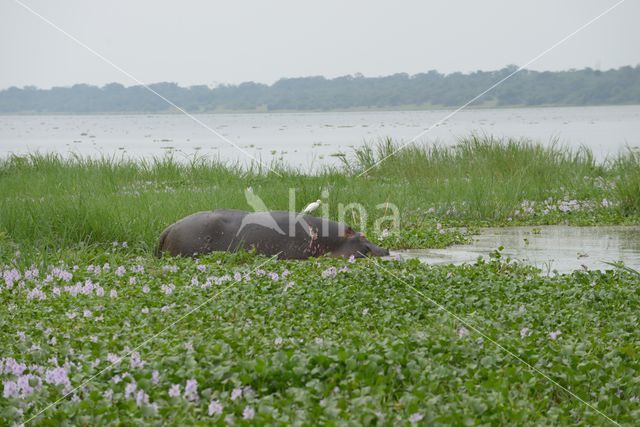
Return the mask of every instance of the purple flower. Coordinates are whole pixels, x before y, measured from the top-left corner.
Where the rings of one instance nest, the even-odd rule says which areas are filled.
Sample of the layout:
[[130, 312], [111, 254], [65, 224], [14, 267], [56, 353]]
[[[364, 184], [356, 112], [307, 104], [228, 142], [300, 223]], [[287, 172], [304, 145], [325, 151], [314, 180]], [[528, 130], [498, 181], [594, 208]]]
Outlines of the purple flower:
[[177, 266], [173, 265], [164, 265], [162, 268], [163, 271], [168, 272], [173, 272], [173, 273], [177, 272], [178, 268]]
[[19, 395], [18, 387], [16, 382], [9, 380], [4, 379], [3, 384], [3, 397], [6, 398], [17, 398]]
[[150, 290], [149, 286], [145, 285], [144, 287], [143, 285], [142, 292], [144, 293], [148, 293]]
[[520, 334], [521, 338], [525, 338], [527, 336], [531, 333], [529, 328], [528, 327], [524, 327], [520, 330]]
[[561, 331], [557, 330], [556, 331], [550, 332], [549, 335], [550, 339], [555, 340], [558, 338], [561, 333]]
[[144, 404], [148, 404], [149, 402], [149, 396], [143, 391], [145, 390], [138, 390], [138, 391], [135, 396], [136, 404], [139, 408], [140, 407]]
[[12, 288], [14, 283], [18, 281], [21, 277], [21, 276], [20, 272], [16, 269], [15, 268], [10, 270], [5, 270], [3, 273], [3, 278], [5, 282], [7, 288], [10, 289]]
[[410, 423], [413, 424], [417, 423], [423, 419], [424, 417], [424, 415], [420, 413], [413, 413], [409, 418]]
[[67, 371], [62, 367], [55, 367], [57, 368], [48, 369], [45, 373], [45, 380], [48, 384], [59, 385], [63, 385], [66, 389], [71, 387], [70, 380], [69, 380]]
[[159, 382], [159, 372], [156, 370], [155, 369], [152, 373], [152, 377], [151, 382], [153, 385], [157, 385]]
[[208, 410], [208, 415], [211, 416], [221, 414], [223, 410], [223, 407], [221, 403], [217, 400], [213, 400], [209, 403]]
[[17, 382], [17, 386], [20, 392], [20, 397], [25, 398], [32, 394], [36, 390], [31, 386], [30, 381], [33, 379], [37, 379], [39, 383], [40, 379], [32, 374], [28, 374], [18, 377]]
[[140, 355], [139, 353], [135, 351], [131, 353], [130, 358], [130, 365], [132, 369], [141, 368], [143, 368], [146, 363], [142, 360]]
[[184, 396], [186, 400], [193, 401], [198, 400], [198, 394], [197, 389], [198, 385], [196, 380], [194, 379], [189, 379], [191, 380], [187, 380], [185, 388]]
[[45, 294], [41, 289], [36, 287], [29, 291], [27, 295], [27, 299], [31, 300], [33, 299], [42, 300], [46, 299], [46, 295]]
[[166, 295], [170, 295], [172, 294], [174, 289], [175, 289], [175, 285], [171, 283], [167, 285], [161, 285], [161, 289]]
[[457, 331], [459, 337], [461, 338], [466, 336], [469, 335], [469, 331], [464, 327], [460, 327]]
[[240, 397], [242, 396], [242, 388], [236, 388], [232, 390], [231, 396], [231, 400], [234, 401]]
[[180, 387], [181, 388], [179, 384], [173, 384], [170, 388], [168, 392], [168, 395], [171, 397], [179, 397], [181, 393], [180, 391]]
[[126, 269], [124, 266], [120, 266], [116, 269], [115, 274], [116, 276], [121, 277], [126, 273]]
[[322, 277], [325, 278], [332, 278], [336, 276], [337, 272], [337, 271], [336, 267], [332, 267], [334, 266], [328, 268], [322, 272]]
[[110, 292], [110, 298], [117, 298], [118, 295], [117, 290], [113, 289], [111, 289]]
[[131, 382], [130, 384], [129, 382], [125, 388], [125, 392], [124, 395], [125, 399], [128, 399], [134, 397], [134, 393], [135, 393], [137, 388], [137, 384], [135, 382]]
[[243, 419], [248, 420], [249, 420], [253, 419], [255, 415], [255, 411], [252, 407], [248, 406], [244, 408], [243, 413]]

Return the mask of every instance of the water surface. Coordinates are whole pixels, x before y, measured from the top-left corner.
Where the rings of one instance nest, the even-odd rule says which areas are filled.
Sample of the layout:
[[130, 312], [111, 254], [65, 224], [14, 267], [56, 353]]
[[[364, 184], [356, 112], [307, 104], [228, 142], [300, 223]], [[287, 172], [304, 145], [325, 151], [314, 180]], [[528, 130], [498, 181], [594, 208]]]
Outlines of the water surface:
[[[160, 115], [128, 115], [0, 116], [0, 157], [11, 153], [44, 152], [75, 153], [94, 156], [123, 154], [135, 158], [157, 156], [173, 151], [178, 157], [204, 154], [227, 161], [246, 161], [250, 158], [182, 114]], [[425, 111], [340, 112], [312, 113], [198, 114], [197, 118], [230, 140], [249, 155], [266, 162], [277, 159], [308, 170], [324, 164], [339, 163], [338, 155], [351, 152], [354, 146], [387, 137], [402, 141], [411, 140], [423, 130], [445, 117], [451, 111], [431, 110]], [[420, 142], [450, 144], [473, 132], [501, 137], [529, 138], [547, 144], [557, 138], [560, 142], [572, 147], [586, 146], [592, 149], [598, 160], [616, 154], [626, 146], [640, 146], [640, 106], [606, 106], [602, 107], [578, 107], [463, 110], [421, 138]]]
[[483, 228], [478, 236], [473, 236], [473, 243], [466, 245], [457, 245], [444, 249], [409, 250], [394, 252], [403, 257], [416, 257], [427, 264], [454, 264], [473, 263], [480, 257], [488, 259], [491, 252], [503, 245], [502, 256], [527, 263], [542, 269], [544, 273], [567, 273], [578, 269], [603, 270], [614, 268], [604, 262], [622, 262], [629, 267], [640, 270], [640, 226], [606, 226], [584, 227], [554, 226], [526, 226], [522, 227], [494, 228]]

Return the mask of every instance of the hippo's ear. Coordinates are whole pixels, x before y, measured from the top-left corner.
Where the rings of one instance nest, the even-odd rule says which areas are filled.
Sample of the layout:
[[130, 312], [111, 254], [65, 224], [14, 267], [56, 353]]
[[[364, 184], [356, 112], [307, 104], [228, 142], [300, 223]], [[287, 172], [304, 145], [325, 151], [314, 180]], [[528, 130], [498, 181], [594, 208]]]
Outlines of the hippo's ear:
[[349, 238], [353, 237], [356, 233], [355, 232], [351, 227], [347, 227], [345, 230], [345, 236]]

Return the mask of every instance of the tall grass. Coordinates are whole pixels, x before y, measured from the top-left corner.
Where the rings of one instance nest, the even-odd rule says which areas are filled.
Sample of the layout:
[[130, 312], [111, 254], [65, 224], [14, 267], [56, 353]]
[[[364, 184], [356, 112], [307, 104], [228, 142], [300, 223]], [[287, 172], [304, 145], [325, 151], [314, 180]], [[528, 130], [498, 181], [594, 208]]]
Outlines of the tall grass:
[[589, 149], [571, 150], [556, 143], [548, 147], [525, 140], [504, 140], [473, 135], [451, 147], [436, 145], [409, 145], [405, 147], [388, 139], [378, 143], [375, 147], [367, 146], [355, 149], [353, 158], [345, 161], [345, 167], [355, 174], [364, 173], [373, 179], [392, 179], [399, 183], [407, 183], [411, 192], [415, 190], [412, 184], [421, 183], [422, 197], [432, 200], [453, 202], [465, 201], [474, 207], [475, 218], [497, 219], [523, 200], [543, 200], [560, 192], [567, 192], [581, 198], [592, 198], [601, 193], [588, 179], [611, 176], [610, 172], [605, 165], [597, 165]]
[[615, 161], [613, 169], [617, 173], [616, 198], [619, 200], [621, 209], [624, 214], [631, 215], [638, 213], [640, 205], [640, 152], [636, 149], [630, 149], [623, 155], [619, 155]]
[[58, 155], [11, 156], [0, 161], [0, 245], [15, 244], [45, 248], [73, 245], [79, 243], [107, 243], [113, 241], [126, 241], [145, 250], [153, 248], [162, 229], [176, 220], [195, 211], [222, 208], [250, 209], [244, 198], [244, 190], [249, 186], [273, 209], [289, 209], [289, 188], [297, 190], [295, 208], [299, 210], [308, 202], [319, 198], [323, 189], [329, 192], [327, 202], [332, 217], [337, 218], [337, 203], [359, 202], [369, 210], [371, 220], [383, 211], [375, 206], [387, 202], [396, 204], [407, 217], [419, 215], [431, 207], [441, 208], [438, 213], [446, 212], [460, 224], [496, 223], [502, 221], [524, 200], [541, 201], [549, 197], [571, 196], [581, 199], [599, 201], [606, 198], [618, 203], [620, 215], [632, 218], [640, 213], [640, 159], [637, 152], [622, 155], [613, 162], [597, 164], [588, 149], [572, 150], [558, 145], [546, 147], [525, 140], [502, 140], [473, 136], [452, 147], [416, 145], [406, 147], [376, 166], [377, 162], [396, 150], [399, 145], [389, 140], [356, 149], [341, 167], [327, 168], [315, 175], [307, 175], [294, 169], [276, 165], [278, 175], [263, 168], [224, 164], [202, 158], [183, 163], [170, 157], [139, 162], [123, 159], [64, 158]]

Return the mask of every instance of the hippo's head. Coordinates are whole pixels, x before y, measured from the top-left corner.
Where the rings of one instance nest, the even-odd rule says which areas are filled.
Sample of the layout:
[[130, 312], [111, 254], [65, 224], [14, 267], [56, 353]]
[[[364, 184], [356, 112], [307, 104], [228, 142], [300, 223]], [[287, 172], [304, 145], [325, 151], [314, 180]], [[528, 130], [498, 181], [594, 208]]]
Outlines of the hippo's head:
[[355, 232], [352, 229], [348, 228], [343, 241], [338, 247], [331, 252], [331, 256], [336, 257], [348, 257], [353, 256], [357, 258], [368, 256], [389, 256], [389, 251], [374, 244], [367, 240], [363, 233]]

